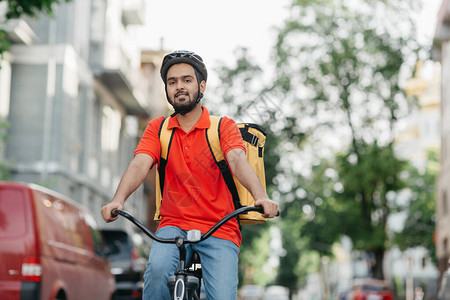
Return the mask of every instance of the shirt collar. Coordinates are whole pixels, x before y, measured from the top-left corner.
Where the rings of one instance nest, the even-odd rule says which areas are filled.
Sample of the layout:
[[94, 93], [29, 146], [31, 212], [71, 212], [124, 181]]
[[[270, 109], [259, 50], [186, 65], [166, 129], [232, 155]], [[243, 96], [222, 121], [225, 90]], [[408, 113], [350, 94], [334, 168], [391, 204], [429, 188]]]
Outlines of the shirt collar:
[[[206, 129], [210, 127], [210, 122], [209, 113], [206, 107], [202, 106], [202, 114], [200, 118], [194, 126], [193, 128], [204, 129]], [[180, 126], [177, 117], [179, 116], [177, 115], [169, 118], [168, 129], [179, 128], [180, 128]]]

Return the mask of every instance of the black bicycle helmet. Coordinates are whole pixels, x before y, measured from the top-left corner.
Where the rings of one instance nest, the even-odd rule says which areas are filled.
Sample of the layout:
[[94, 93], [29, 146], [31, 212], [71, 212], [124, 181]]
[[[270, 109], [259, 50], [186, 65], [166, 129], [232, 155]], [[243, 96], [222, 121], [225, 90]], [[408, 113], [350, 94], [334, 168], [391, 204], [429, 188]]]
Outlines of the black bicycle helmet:
[[166, 55], [163, 60], [160, 72], [163, 82], [166, 83], [166, 78], [169, 68], [175, 64], [184, 63], [190, 64], [192, 66], [203, 76], [203, 80], [207, 81], [207, 70], [202, 58], [198, 55], [191, 51], [182, 50], [178, 50]]
[[202, 58], [198, 55], [191, 51], [181, 50], [177, 50], [165, 56], [161, 65], [160, 74], [165, 86], [166, 95], [167, 99], [170, 103], [169, 97], [167, 93], [167, 74], [170, 67], [176, 64], [183, 63], [189, 64], [193, 67], [196, 72], [198, 84], [198, 97], [194, 103], [189, 107], [183, 110], [177, 110], [171, 115], [172, 117], [179, 113], [183, 115], [193, 110], [200, 101], [204, 95], [200, 91], [200, 84], [202, 80], [207, 81], [207, 70]]

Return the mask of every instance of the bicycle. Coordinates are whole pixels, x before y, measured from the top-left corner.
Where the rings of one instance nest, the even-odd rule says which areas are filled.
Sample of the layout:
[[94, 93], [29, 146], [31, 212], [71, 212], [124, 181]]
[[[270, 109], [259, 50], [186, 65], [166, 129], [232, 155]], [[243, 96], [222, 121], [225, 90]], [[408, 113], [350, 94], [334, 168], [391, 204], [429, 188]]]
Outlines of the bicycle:
[[178, 266], [175, 274], [169, 277], [168, 281], [168, 285], [174, 300], [200, 300], [200, 284], [202, 276], [201, 269], [196, 266], [199, 262], [198, 257], [195, 252], [189, 266], [186, 265], [186, 249], [184, 245], [198, 243], [208, 238], [224, 224], [237, 216], [251, 211], [255, 211], [260, 213], [264, 213], [264, 210], [262, 206], [257, 207], [253, 206], [247, 206], [238, 209], [232, 212], [221, 219], [204, 234], [203, 234], [198, 230], [189, 230], [186, 237], [180, 236], [168, 239], [158, 237], [152, 232], [141, 222], [124, 210], [115, 209], [111, 212], [113, 217], [120, 215], [133, 223], [149, 237], [158, 242], [175, 244], [179, 251], [179, 257]]

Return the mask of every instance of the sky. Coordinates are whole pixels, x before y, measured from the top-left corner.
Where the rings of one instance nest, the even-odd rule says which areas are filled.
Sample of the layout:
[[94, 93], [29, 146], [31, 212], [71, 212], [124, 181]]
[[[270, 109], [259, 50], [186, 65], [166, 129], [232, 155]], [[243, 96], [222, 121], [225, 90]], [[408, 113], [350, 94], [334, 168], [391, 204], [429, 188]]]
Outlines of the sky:
[[230, 63], [233, 59], [233, 51], [241, 46], [249, 48], [250, 54], [255, 57], [259, 63], [265, 64], [269, 58], [269, 54], [275, 40], [276, 34], [272, 27], [281, 25], [288, 14], [287, 7], [291, 0], [230, 0], [226, 1], [210, 0], [192, 0], [188, 1], [176, 0], [148, 0], [147, 5], [147, 14], [146, 27], [141, 30], [139, 43], [141, 47], [158, 51], [161, 47], [161, 38], [163, 38], [163, 48], [170, 51], [179, 49], [190, 50], [199, 54], [204, 60], [208, 68], [212, 68], [220, 62]]
[[[290, 0], [230, 0], [226, 1], [212, 0], [192, 0], [188, 1], [182, 0], [147, 0], [146, 26], [139, 30], [139, 44], [143, 49], [157, 50], [161, 49], [161, 42], [163, 48], [168, 51], [181, 49], [194, 51], [202, 56], [209, 70], [223, 61], [228, 65], [232, 64], [234, 56], [233, 51], [239, 47], [248, 47], [251, 56], [255, 57], [257, 63], [263, 65], [269, 63], [271, 50], [274, 45], [276, 34], [275, 27], [280, 27], [288, 15]], [[423, 0], [425, 4], [417, 19], [423, 38], [429, 39], [434, 33], [437, 12], [443, 0]], [[216, 80], [215, 75], [210, 71], [212, 81]]]

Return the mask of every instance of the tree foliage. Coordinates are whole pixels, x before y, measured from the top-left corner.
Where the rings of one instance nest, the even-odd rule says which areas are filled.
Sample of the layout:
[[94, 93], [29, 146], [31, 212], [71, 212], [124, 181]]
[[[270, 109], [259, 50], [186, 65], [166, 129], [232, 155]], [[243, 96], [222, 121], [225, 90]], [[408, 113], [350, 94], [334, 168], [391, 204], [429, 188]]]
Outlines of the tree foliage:
[[[332, 186], [332, 190], [328, 189], [324, 191], [329, 195], [318, 203], [326, 203], [319, 206], [311, 204], [314, 209], [316, 217], [312, 219], [304, 229], [304, 233], [313, 239], [326, 243], [331, 243], [338, 240], [343, 235], [350, 237], [355, 250], [361, 250], [376, 259], [374, 264], [370, 265], [372, 276], [383, 278], [382, 261], [388, 243], [387, 226], [388, 218], [392, 212], [396, 212], [399, 208], [396, 202], [398, 192], [406, 186], [401, 174], [409, 164], [397, 158], [394, 154], [391, 145], [381, 147], [373, 144], [367, 146], [357, 160], [355, 155], [351, 152], [338, 154], [323, 173], [320, 168], [314, 171], [314, 177], [320, 178], [320, 182], [313, 182], [312, 186], [318, 189], [326, 183], [326, 186]], [[325, 195], [320, 195], [321, 199]]]
[[59, 0], [6, 0], [8, 7], [6, 14], [6, 19], [11, 19], [18, 18], [24, 15], [30, 16], [34, 17], [41, 13], [43, 13], [51, 15], [53, 10], [53, 6], [63, 1]]
[[436, 224], [435, 206], [437, 197], [436, 193], [437, 189], [437, 179], [439, 171], [439, 160], [437, 151], [428, 151], [428, 158], [425, 170], [422, 172], [412, 167], [409, 171], [408, 187], [411, 194], [407, 209], [407, 215], [404, 227], [402, 231], [395, 234], [393, 243], [397, 245], [403, 250], [414, 247], [422, 247], [428, 250], [428, 254], [434, 263], [437, 263], [436, 252], [436, 247], [434, 243], [433, 238], [435, 232]]

